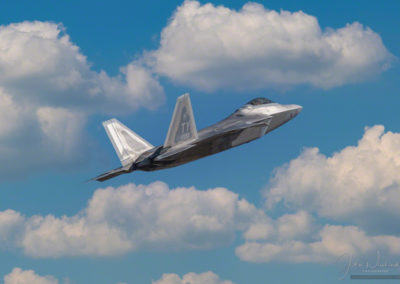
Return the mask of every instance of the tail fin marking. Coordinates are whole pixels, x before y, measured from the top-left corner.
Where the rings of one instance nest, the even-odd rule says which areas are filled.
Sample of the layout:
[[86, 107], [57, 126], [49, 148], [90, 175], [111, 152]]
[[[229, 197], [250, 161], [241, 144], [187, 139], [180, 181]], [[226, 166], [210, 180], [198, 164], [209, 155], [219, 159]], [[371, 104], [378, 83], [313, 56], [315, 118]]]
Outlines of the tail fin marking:
[[164, 143], [164, 147], [174, 146], [181, 143], [196, 139], [198, 136], [195, 122], [191, 104], [189, 94], [187, 93], [178, 98], [177, 101], [166, 139]]

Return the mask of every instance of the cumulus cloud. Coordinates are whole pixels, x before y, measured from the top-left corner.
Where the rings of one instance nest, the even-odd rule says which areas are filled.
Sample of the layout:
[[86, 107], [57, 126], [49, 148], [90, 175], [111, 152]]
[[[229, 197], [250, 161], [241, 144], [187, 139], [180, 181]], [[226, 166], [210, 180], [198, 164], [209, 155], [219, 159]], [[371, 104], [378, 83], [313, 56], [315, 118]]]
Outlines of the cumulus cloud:
[[28, 284], [26, 283], [33, 284], [58, 284], [59, 282], [57, 279], [52, 276], [48, 275], [49, 276], [41, 276], [35, 273], [35, 271], [31, 270], [23, 270], [20, 268], [14, 268], [11, 273], [8, 274], [4, 276], [4, 284]]
[[0, 122], [1, 120], [0, 127], [0, 136], [5, 136], [16, 129], [19, 124], [20, 124], [22, 108], [15, 103], [11, 96], [7, 94], [0, 87]]
[[0, 212], [0, 248], [5, 249], [12, 247], [20, 232], [23, 231], [25, 219], [20, 213], [10, 209]]
[[198, 190], [192, 187], [170, 189], [164, 182], [155, 182], [148, 185], [128, 184], [117, 188], [109, 187], [95, 191], [86, 208], [72, 216], [35, 215], [27, 217], [13, 210], [0, 211], [0, 237], [5, 249], [17, 248], [23, 250], [27, 256], [42, 258], [50, 258], [70, 256], [110, 256], [139, 251], [164, 251], [205, 250], [225, 246], [232, 243], [237, 233], [241, 233], [245, 243], [236, 249], [236, 253], [242, 260], [259, 262], [272, 261], [289, 261], [293, 262], [312, 261], [333, 261], [342, 254], [351, 253], [355, 255], [372, 252], [377, 249], [389, 254], [400, 255], [400, 238], [386, 234], [369, 234], [356, 226], [320, 225], [310, 213], [303, 210], [293, 213], [283, 215], [274, 219], [270, 217], [262, 210], [225, 188], [216, 188], [205, 190]]
[[284, 262], [334, 262], [344, 255], [361, 256], [370, 255], [380, 251], [386, 254], [396, 255], [400, 254], [400, 238], [392, 235], [378, 235], [374, 236], [368, 235], [362, 230], [355, 226], [325, 225], [308, 241], [303, 241], [296, 238], [286, 240], [248, 241], [242, 245], [236, 248], [236, 253], [240, 259], [252, 262], [269, 262], [273, 261]]
[[242, 233], [246, 242], [236, 248], [236, 253], [239, 258], [245, 261], [256, 262], [334, 262], [343, 255], [362, 256], [374, 254], [378, 250], [386, 254], [396, 255], [400, 254], [400, 238], [394, 235], [383, 234], [379, 235], [370, 235], [356, 226], [346, 226], [325, 224], [321, 224], [307, 211], [302, 210], [295, 213], [282, 215], [275, 220], [264, 216], [262, 220], [252, 220], [248, 228]]
[[400, 213], [398, 209], [400, 205], [400, 133], [385, 132], [382, 125], [366, 128], [364, 134], [356, 146], [349, 146], [327, 157], [319, 152], [318, 148], [306, 148], [301, 155], [287, 164], [277, 169], [276, 173], [268, 186], [264, 191], [267, 207], [271, 208], [280, 202], [292, 209], [303, 208], [316, 213], [320, 216], [339, 221], [355, 223], [368, 231], [383, 233], [399, 233], [397, 224], [400, 219]]
[[314, 223], [314, 219], [307, 211], [302, 210], [292, 214], [285, 214], [279, 217], [275, 220], [269, 217], [265, 214], [259, 214], [257, 218], [252, 218], [248, 228], [244, 231], [243, 235], [246, 240], [278, 240], [286, 240], [301, 239], [308, 236], [315, 231]]
[[83, 161], [86, 157], [87, 150], [84, 141], [87, 137], [85, 131], [85, 124], [87, 116], [85, 113], [75, 109], [59, 107], [46, 107], [27, 105], [20, 105], [14, 101], [12, 97], [4, 93], [0, 90], [0, 99], [2, 97], [9, 102], [7, 107], [5, 105], [6, 111], [0, 115], [5, 118], [0, 123], [0, 177], [5, 178], [24, 176], [30, 173], [41, 169], [58, 168], [65, 168], [71, 165], [76, 165]]
[[68, 35], [62, 25], [49, 22], [34, 21], [11, 24], [7, 26], [0, 26], [0, 85], [10, 91], [16, 100], [56, 107], [64, 107], [68, 106], [83, 107], [85, 111], [89, 109], [111, 113], [129, 109], [135, 109], [141, 106], [152, 108], [158, 105], [163, 96], [162, 88], [148, 70], [133, 62], [121, 69], [121, 74], [115, 77], [109, 77], [104, 71], [98, 72], [93, 71], [85, 56], [80, 52], [79, 47], [72, 43]]
[[151, 283], [156, 284], [233, 284], [233, 282], [231, 281], [225, 280], [221, 280], [219, 276], [211, 271], [207, 271], [209, 272], [199, 273], [199, 274], [191, 272], [186, 274], [181, 277], [179, 277], [179, 275], [171, 273], [162, 275], [162, 278], [154, 282]]
[[308, 84], [316, 87], [329, 88], [363, 80], [388, 68], [393, 56], [386, 49], [379, 35], [370, 29], [356, 22], [339, 29], [321, 29], [317, 19], [301, 11], [295, 12], [269, 10], [256, 3], [247, 3], [238, 11], [222, 6], [215, 6], [209, 3], [202, 5], [197, 1], [185, 1], [175, 12], [168, 24], [162, 31], [159, 49], [148, 53], [145, 58], [155, 71], [170, 78], [176, 82], [208, 91], [225, 88], [230, 89], [244, 90], [271, 87], [289, 87], [301, 84]]
[[[379, 251], [389, 255], [400, 255], [400, 239], [398, 235], [400, 188], [399, 184], [400, 160], [400, 133], [385, 132], [383, 126], [378, 125], [367, 129], [356, 146], [349, 146], [327, 157], [319, 152], [317, 148], [305, 149], [299, 157], [278, 168], [264, 192], [267, 208], [271, 210], [281, 203], [289, 210], [301, 210], [296, 213], [284, 215], [275, 220], [265, 218], [260, 222], [254, 222], [244, 234], [246, 243], [236, 248], [236, 254], [243, 260], [255, 262], [285, 261], [292, 262], [332, 262], [345, 255], [358, 256], [372, 255]], [[349, 225], [331, 225], [331, 221], [344, 223]], [[320, 218], [314, 218], [311, 214], [314, 214]]]
[[85, 137], [85, 122], [88, 116], [97, 113], [115, 114], [132, 112], [140, 107], [154, 109], [164, 101], [163, 89], [153, 74], [139, 63], [135, 61], [121, 68], [120, 74], [112, 78], [103, 71], [97, 72], [91, 69], [91, 65], [80, 51], [78, 46], [73, 43], [62, 25], [49, 22], [33, 21], [0, 26], [0, 170], [2, 176], [20, 175], [38, 169], [63, 167], [83, 161], [87, 152], [82, 141]]
[[169, 189], [165, 183], [157, 182], [147, 185], [138, 185], [130, 184], [116, 188], [110, 187], [96, 190], [87, 207], [81, 212], [73, 216], [56, 217], [52, 215], [24, 217], [13, 211], [0, 212], [0, 222], [4, 220], [4, 226], [1, 222], [0, 228], [5, 228], [3, 233], [6, 240], [12, 227], [19, 230], [18, 237], [12, 240], [15, 246], [23, 249], [26, 254], [35, 257], [55, 257], [81, 255], [117, 255], [131, 251], [144, 250], [181, 250], [208, 249], [226, 245], [233, 241], [236, 230], [245, 230], [254, 216], [263, 215], [262, 211], [243, 199], [239, 199], [238, 195], [224, 188], [217, 188], [201, 191], [194, 188], [183, 188]]

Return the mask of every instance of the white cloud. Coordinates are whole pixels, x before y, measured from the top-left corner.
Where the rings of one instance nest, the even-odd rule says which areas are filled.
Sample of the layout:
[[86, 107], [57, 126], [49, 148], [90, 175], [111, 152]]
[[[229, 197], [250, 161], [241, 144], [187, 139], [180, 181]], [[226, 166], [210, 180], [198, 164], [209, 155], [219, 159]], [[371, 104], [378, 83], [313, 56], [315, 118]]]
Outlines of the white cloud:
[[154, 282], [151, 283], [156, 284], [233, 284], [233, 282], [231, 281], [225, 280], [221, 280], [219, 276], [213, 272], [209, 271], [210, 272], [198, 273], [193, 273], [193, 272], [183, 275], [182, 278], [179, 275], [171, 273], [169, 274], [163, 274], [161, 279], [158, 280]]
[[[218, 188], [201, 191], [192, 188], [183, 188], [169, 189], [165, 183], [157, 182], [147, 185], [130, 184], [116, 188], [109, 187], [105, 189], [96, 190], [87, 207], [80, 213], [70, 217], [64, 216], [59, 218], [52, 215], [42, 216], [22, 217], [16, 212], [10, 214], [19, 216], [15, 222], [15, 227], [19, 226], [19, 239], [12, 239], [14, 246], [22, 248], [26, 254], [35, 257], [55, 257], [81, 255], [115, 255], [138, 250], [182, 250], [207, 249], [227, 245], [234, 239], [236, 231], [246, 229], [251, 219], [264, 213], [245, 200], [239, 199], [237, 195], [224, 188]], [[0, 228], [5, 228], [4, 233], [6, 237], [7, 228], [12, 228], [8, 221], [4, 221], [5, 226], [0, 223]], [[1, 213], [7, 216], [11, 213], [6, 211]]]
[[93, 71], [87, 59], [70, 39], [63, 26], [55, 23], [35, 21], [16, 23], [0, 27], [0, 172], [3, 177], [22, 175], [35, 171], [51, 168], [63, 168], [70, 165], [79, 165], [87, 156], [86, 143], [81, 143], [85, 136], [85, 123], [88, 116], [97, 113], [115, 114], [132, 112], [140, 107], [154, 109], [164, 102], [164, 90], [151, 72], [137, 62], [132, 62], [121, 68], [121, 73], [114, 77], [110, 77], [103, 71]]
[[362, 230], [354, 226], [325, 225], [317, 234], [311, 237], [316, 240], [306, 241], [302, 241], [295, 238], [291, 240], [283, 241], [249, 241], [242, 245], [236, 248], [236, 253], [240, 259], [252, 262], [269, 262], [273, 261], [284, 262], [334, 262], [344, 255], [361, 256], [371, 255], [379, 251], [383, 252], [387, 255], [396, 255], [400, 254], [400, 237], [389, 235], [380, 235], [372, 236], [368, 235]]
[[285, 240], [301, 239], [310, 235], [315, 231], [313, 218], [307, 211], [299, 211], [293, 214], [285, 214], [279, 217], [275, 220], [264, 214], [259, 214], [258, 218], [252, 218], [248, 228], [245, 230], [243, 235], [245, 239], [250, 241], [255, 240]]
[[[347, 147], [329, 157], [320, 154], [317, 148], [306, 149], [300, 156], [277, 170], [264, 192], [268, 210], [281, 203], [290, 210], [308, 210], [284, 215], [275, 220], [267, 219], [261, 222], [251, 224], [248, 230], [243, 233], [247, 242], [236, 248], [236, 253], [242, 260], [256, 262], [282, 261], [287, 262], [332, 262], [345, 255], [360, 256], [374, 255], [378, 250], [386, 255], [400, 255], [400, 240], [398, 233], [400, 186], [400, 137], [400, 133], [384, 132], [384, 126], [375, 126], [365, 129], [365, 133], [356, 146]], [[329, 225], [330, 220], [338, 221], [356, 225]], [[309, 212], [323, 218], [314, 219]]]
[[305, 149], [301, 155], [287, 164], [277, 169], [276, 173], [268, 186], [264, 191], [267, 207], [271, 208], [281, 201], [288, 207], [294, 209], [305, 209], [311, 212], [315, 212], [320, 216], [341, 221], [354, 223], [369, 231], [376, 233], [398, 233], [397, 223], [400, 217], [399, 209], [400, 203], [400, 134], [389, 131], [385, 133], [383, 125], [366, 128], [364, 135], [357, 145], [347, 147], [329, 157], [319, 153], [318, 148]]
[[301, 84], [309, 84], [316, 87], [328, 88], [362, 80], [379, 73], [388, 68], [393, 57], [387, 50], [378, 34], [356, 22], [336, 30], [328, 28], [322, 31], [316, 18], [301, 11], [295, 12], [268, 10], [258, 3], [247, 3], [239, 12], [223, 6], [215, 6], [209, 3], [202, 5], [196, 1], [185, 1], [176, 11], [161, 34], [161, 40], [159, 49], [146, 54], [147, 62], [160, 74], [167, 76], [176, 82], [209, 91], [225, 88], [243, 90], [271, 87], [288, 87]]
[[138, 185], [130, 184], [116, 188], [111, 187], [96, 190], [85, 209], [73, 216], [56, 217], [52, 215], [24, 217], [19, 213], [12, 210], [0, 211], [0, 236], [7, 250], [12, 247], [21, 248], [25, 254], [35, 257], [96, 256], [112, 256], [141, 250], [152, 251], [204, 250], [228, 245], [233, 241], [237, 232], [242, 232], [245, 243], [236, 249], [236, 253], [242, 260], [259, 262], [268, 261], [287, 261], [291, 262], [312, 261], [333, 261], [342, 254], [347, 253], [360, 254], [373, 252], [379, 249], [383, 252], [395, 255], [400, 254], [400, 237], [384, 234], [372, 235], [354, 226], [318, 225], [309, 213], [304, 211], [283, 215], [275, 219], [268, 217], [265, 212], [243, 199], [239, 199], [238, 195], [224, 188], [217, 188], [201, 191], [194, 188], [181, 188], [169, 189], [165, 183], [155, 182], [148, 185]]
[[287, 239], [291, 240], [297, 238], [301, 238], [302, 236], [306, 236], [310, 234], [313, 230], [312, 226], [313, 224], [313, 219], [311, 215], [305, 211], [300, 211], [295, 214], [286, 214], [278, 218], [277, 223], [277, 228], [278, 234], [280, 239]]
[[[71, 164], [75, 166], [86, 159], [86, 145], [88, 144], [83, 142], [86, 137], [85, 131], [86, 114], [69, 108], [37, 107], [36, 108], [26, 105], [22, 107], [18, 106], [13, 110], [5, 114], [7, 120], [0, 121], [0, 156], [0, 177], [5, 178], [23, 176], [35, 171], [52, 168], [64, 168]], [[10, 114], [10, 112], [15, 116], [15, 121]]]
[[395, 235], [385, 234], [369, 234], [356, 226], [320, 225], [308, 211], [302, 210], [292, 214], [285, 214], [275, 219], [268, 217], [263, 210], [259, 209], [236, 194], [224, 188], [217, 188], [197, 191], [194, 187], [169, 189], [164, 182], [155, 182], [148, 185], [138, 185], [130, 184], [116, 188], [111, 187], [96, 190], [85, 209], [75, 215], [58, 217], [51, 215], [37, 215], [26, 217], [15, 211], [9, 210], [0, 212], [0, 236], [4, 249], [18, 248], [23, 250], [26, 255], [39, 258], [52, 258], [70, 256], [111, 256], [137, 251], [164, 251], [205, 250], [228, 245], [233, 241], [237, 233], [242, 233], [245, 243], [236, 249], [236, 253], [242, 260], [259, 262], [274, 261], [305, 262], [322, 261], [335, 261], [337, 257], [345, 253], [351, 253], [355, 255], [370, 253], [379, 250], [390, 255], [400, 255], [400, 238]]
[[284, 262], [333, 262], [345, 254], [355, 255], [354, 256], [370, 254], [379, 250], [388, 254], [400, 254], [400, 238], [389, 235], [377, 235], [379, 236], [368, 235], [362, 230], [354, 226], [324, 225], [317, 224], [314, 218], [307, 211], [299, 211], [292, 214], [285, 214], [274, 220], [266, 217], [262, 222], [252, 222], [243, 235], [246, 241], [244, 244], [236, 248], [236, 253], [242, 260], [254, 262], [269, 262], [273, 261]]
[[43, 108], [38, 108], [36, 113], [42, 135], [46, 137], [45, 141], [53, 145], [56, 151], [55, 152], [64, 156], [71, 154], [79, 147], [78, 143], [80, 138], [82, 137], [83, 128], [85, 124], [85, 117], [83, 114], [72, 111], [68, 109], [63, 108], [41, 107]]
[[63, 26], [55, 23], [34, 21], [11, 24], [7, 26], [0, 26], [0, 84], [14, 95], [15, 100], [55, 107], [74, 106], [85, 110], [100, 111], [109, 113], [125, 111], [143, 106], [153, 108], [159, 105], [163, 100], [163, 89], [152, 76], [150, 72], [134, 62], [121, 69], [121, 74], [115, 77], [109, 77], [104, 71], [98, 72], [93, 71], [85, 56], [80, 52], [79, 47], [72, 43]]
[[16, 241], [18, 242], [19, 233], [23, 230], [24, 226], [24, 217], [20, 213], [10, 209], [0, 212], [0, 246], [2, 249], [6, 249], [10, 248], [14, 246]]
[[49, 276], [41, 276], [37, 274], [32, 270], [23, 270], [20, 268], [14, 268], [11, 273], [8, 274], [4, 276], [4, 284], [58, 284], [59, 282], [57, 279], [52, 276], [48, 275]]
[[21, 107], [16, 104], [13, 100], [12, 97], [5, 93], [5, 91], [0, 88], [0, 137], [5, 136], [10, 134], [10, 132], [14, 131], [20, 123], [21, 117]]

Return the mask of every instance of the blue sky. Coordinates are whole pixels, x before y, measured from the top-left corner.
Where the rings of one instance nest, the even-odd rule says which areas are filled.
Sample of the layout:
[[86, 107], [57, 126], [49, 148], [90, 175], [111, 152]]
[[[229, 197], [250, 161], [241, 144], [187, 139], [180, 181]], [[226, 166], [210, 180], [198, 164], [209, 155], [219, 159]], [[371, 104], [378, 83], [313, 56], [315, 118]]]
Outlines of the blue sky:
[[[6, 284], [21, 278], [26, 283], [184, 283], [270, 283], [333, 283], [350, 281], [348, 275], [340, 281], [342, 265], [336, 262], [341, 255], [352, 255], [359, 261], [375, 261], [377, 252], [388, 262], [400, 262], [400, 232], [395, 225], [399, 223], [400, 171], [399, 82], [399, 3], [382, 4], [372, 1], [355, 2], [281, 1], [250, 3], [243, 1], [146, 1], [115, 1], [13, 2], [1, 3], [0, 34], [0, 212], [0, 275]], [[259, 140], [179, 167], [157, 172], [137, 172], [119, 177], [102, 184], [84, 181], [119, 165], [119, 161], [101, 125], [102, 121], [115, 117], [153, 144], [160, 145], [165, 139], [176, 98], [189, 91], [198, 130], [216, 122], [254, 97], [263, 96], [284, 104], [303, 105], [303, 112], [292, 121]]]

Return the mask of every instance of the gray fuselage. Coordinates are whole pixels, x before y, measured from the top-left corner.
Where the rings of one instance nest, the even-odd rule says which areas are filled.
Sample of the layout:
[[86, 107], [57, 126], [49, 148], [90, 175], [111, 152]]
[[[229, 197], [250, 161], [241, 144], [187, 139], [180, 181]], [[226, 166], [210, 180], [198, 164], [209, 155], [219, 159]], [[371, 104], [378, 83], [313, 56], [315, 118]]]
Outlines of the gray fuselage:
[[292, 119], [301, 111], [302, 107], [297, 105], [283, 105], [275, 103], [270, 103], [266, 104], [254, 105], [247, 104], [223, 120], [198, 132], [198, 138], [176, 147], [168, 147], [158, 146], [142, 154], [131, 167], [130, 171], [136, 170], [151, 171], [174, 167], [180, 165], [244, 144], [261, 137]]

